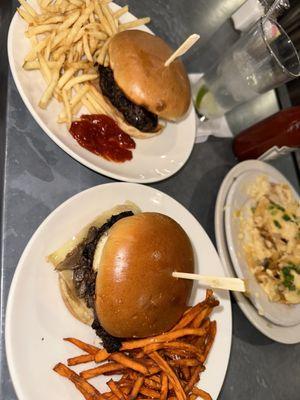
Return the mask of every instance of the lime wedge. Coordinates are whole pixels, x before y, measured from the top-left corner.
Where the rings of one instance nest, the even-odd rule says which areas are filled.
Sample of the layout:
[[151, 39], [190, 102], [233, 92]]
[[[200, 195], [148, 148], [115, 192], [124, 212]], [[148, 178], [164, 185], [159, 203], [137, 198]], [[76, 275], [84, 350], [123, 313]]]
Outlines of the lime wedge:
[[197, 109], [199, 109], [201, 104], [201, 102], [206, 93], [208, 93], [208, 90], [206, 86], [204, 85], [202, 86], [201, 86], [197, 94], [195, 104]]
[[223, 116], [224, 112], [217, 103], [215, 99], [213, 94], [209, 91], [207, 89], [205, 93], [204, 90], [202, 96], [199, 96], [200, 100], [199, 104], [197, 107], [198, 112], [199, 112], [204, 115], [209, 119], [217, 118]]

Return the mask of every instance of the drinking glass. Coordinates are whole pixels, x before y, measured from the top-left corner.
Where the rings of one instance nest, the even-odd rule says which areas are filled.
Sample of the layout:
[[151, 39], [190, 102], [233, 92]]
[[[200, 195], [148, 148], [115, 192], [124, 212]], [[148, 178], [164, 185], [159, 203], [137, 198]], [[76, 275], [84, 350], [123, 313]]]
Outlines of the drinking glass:
[[215, 118], [221, 116], [238, 105], [279, 86], [295, 78], [300, 76], [300, 61], [296, 48], [287, 34], [277, 21], [270, 18], [262, 17], [248, 32], [243, 35], [223, 57], [221, 61], [204, 75], [193, 88], [194, 101], [198, 112], [208, 118]]

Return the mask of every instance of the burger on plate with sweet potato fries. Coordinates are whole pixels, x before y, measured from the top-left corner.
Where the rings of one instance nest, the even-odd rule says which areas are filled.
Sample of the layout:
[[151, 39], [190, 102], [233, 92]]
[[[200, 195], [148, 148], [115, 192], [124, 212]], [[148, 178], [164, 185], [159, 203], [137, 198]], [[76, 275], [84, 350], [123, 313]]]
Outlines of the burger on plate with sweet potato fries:
[[[68, 366], [60, 363], [53, 367], [55, 371], [73, 382], [86, 399], [103, 398], [131, 399], [136, 398], [174, 398], [183, 399], [200, 397], [209, 400], [209, 395], [197, 387], [200, 375], [205, 369], [204, 364], [214, 340], [216, 332], [216, 322], [209, 319], [210, 314], [219, 303], [214, 297], [212, 291], [208, 289], [205, 300], [193, 307], [188, 307], [192, 286], [191, 281], [173, 278], [172, 272], [177, 271], [193, 273], [194, 269], [194, 257], [191, 242], [186, 233], [176, 221], [164, 214], [149, 212], [142, 212], [135, 204], [127, 202], [103, 213], [55, 252], [48, 256], [48, 261], [52, 263], [59, 275], [60, 290], [64, 301], [70, 312], [82, 322], [92, 326], [100, 337], [104, 348], [88, 344], [74, 338], [64, 338], [86, 353], [69, 359]], [[118, 380], [107, 381], [109, 392], [101, 393], [87, 381], [101, 375], [121, 375]], [[88, 368], [78, 373], [68, 368], [88, 362], [97, 363], [92, 368]]]

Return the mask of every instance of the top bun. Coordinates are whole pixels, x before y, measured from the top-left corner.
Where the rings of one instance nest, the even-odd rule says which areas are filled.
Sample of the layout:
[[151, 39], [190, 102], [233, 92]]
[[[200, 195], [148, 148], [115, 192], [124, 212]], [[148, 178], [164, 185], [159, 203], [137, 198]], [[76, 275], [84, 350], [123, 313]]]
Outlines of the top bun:
[[161, 38], [140, 30], [126, 30], [115, 35], [112, 39], [109, 46], [110, 65], [113, 71], [115, 81], [128, 98], [137, 105], [144, 107], [153, 113], [167, 120], [176, 120], [182, 117], [188, 110], [191, 99], [191, 93], [189, 80], [182, 61], [178, 59], [171, 63], [168, 67], [164, 67], [165, 61], [169, 58], [173, 51]]
[[194, 273], [194, 262], [193, 251], [190, 240], [179, 224], [172, 219], [164, 215], [156, 213], [141, 213], [118, 221], [111, 229], [101, 257], [96, 283], [96, 293], [95, 308], [100, 323], [107, 332], [116, 337], [128, 338], [133, 337], [145, 337], [162, 333], [172, 328], [178, 321], [187, 307], [192, 287], [192, 281], [172, 278], [172, 271]]

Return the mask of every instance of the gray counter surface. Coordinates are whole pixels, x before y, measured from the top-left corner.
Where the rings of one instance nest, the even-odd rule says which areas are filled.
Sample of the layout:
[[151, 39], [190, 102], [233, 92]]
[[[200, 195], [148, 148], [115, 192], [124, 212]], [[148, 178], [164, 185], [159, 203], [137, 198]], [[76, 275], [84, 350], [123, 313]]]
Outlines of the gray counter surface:
[[[1, 53], [5, 62], [0, 67], [2, 95], [0, 99], [1, 161], [0, 165], [3, 207], [1, 259], [2, 304], [1, 335], [0, 399], [15, 400], [16, 398], [7, 367], [4, 348], [4, 333], [5, 309], [10, 283], [19, 258], [29, 239], [44, 218], [62, 202], [71, 196], [85, 189], [111, 180], [92, 171], [81, 165], [66, 154], [44, 134], [26, 109], [7, 70], [7, 62], [5, 56], [5, 43], [7, 22], [12, 14], [11, 2], [2, 0], [0, 12], [1, 32]], [[223, 400], [244, 399], [265, 400], [300, 400], [300, 345], [281, 345], [265, 337], [251, 325], [233, 300], [233, 337], [231, 357], [226, 378], [219, 399]], [[219, 187], [225, 175], [236, 162], [232, 153], [230, 139], [211, 139], [205, 143], [196, 145], [188, 162], [181, 171], [171, 178], [152, 186], [172, 196], [190, 210], [202, 225], [214, 243], [214, 207]], [[243, 1], [239, 0], [155, 0], [151, 2], [146, 0], [116, 1], [122, 5], [128, 3], [132, 12], [138, 16], [152, 16], [151, 28], [175, 47], [193, 32], [199, 32], [202, 36], [203, 47], [215, 31]], [[233, 113], [228, 117], [234, 131], [277, 110], [276, 96], [271, 92], [250, 107], [253, 112]], [[281, 170], [295, 187], [299, 187], [294, 163], [290, 155], [272, 163]], [[204, 70], [207, 66], [207, 59], [201, 60], [201, 45], [184, 60], [190, 72]]]

